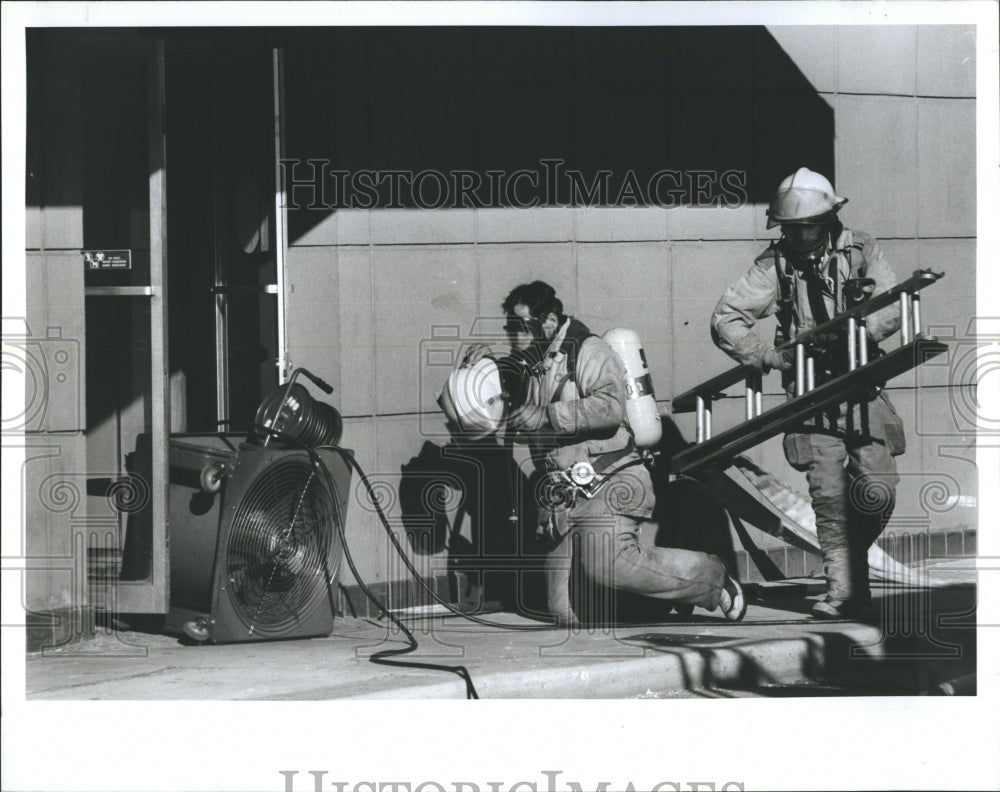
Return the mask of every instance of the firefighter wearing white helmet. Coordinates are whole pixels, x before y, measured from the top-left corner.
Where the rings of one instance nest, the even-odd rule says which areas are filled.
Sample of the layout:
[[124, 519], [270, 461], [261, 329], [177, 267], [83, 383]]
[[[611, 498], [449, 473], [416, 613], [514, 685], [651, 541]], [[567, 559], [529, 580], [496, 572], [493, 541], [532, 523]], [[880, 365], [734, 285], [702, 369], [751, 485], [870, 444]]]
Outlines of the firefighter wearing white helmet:
[[[786, 341], [897, 285], [896, 276], [876, 238], [844, 227], [837, 214], [848, 199], [838, 196], [826, 177], [802, 167], [781, 182], [767, 210], [768, 228], [780, 226], [782, 235], [757, 257], [749, 271], [727, 289], [712, 314], [711, 329], [714, 342], [735, 360], [766, 373], [772, 368], [781, 370], [785, 390], [792, 394], [794, 358], [790, 350], [775, 351]], [[785, 455], [790, 464], [807, 475], [827, 584], [826, 597], [812, 608], [818, 619], [860, 615], [871, 603], [867, 554], [891, 515], [899, 479], [893, 457], [905, 449], [902, 423], [882, 389], [874, 388], [857, 401], [835, 407], [819, 420], [797, 428], [783, 438]], [[896, 303], [867, 317], [870, 359], [880, 354], [876, 344], [898, 331], [901, 321]], [[816, 358], [816, 385], [845, 371], [846, 344], [832, 339], [829, 351]], [[774, 312], [778, 320], [772, 343], [758, 333], [758, 321]]]
[[[575, 624], [591, 616], [578, 610], [582, 598], [570, 597], [570, 572], [574, 565], [583, 572], [587, 602], [597, 601], [599, 588], [636, 593], [664, 601], [664, 614], [670, 610], [668, 603], [722, 610], [727, 619], [739, 620], [747, 608], [741, 589], [716, 555], [682, 549], [640, 546], [638, 537], [642, 524], [651, 519], [654, 502], [653, 485], [626, 420], [627, 380], [624, 364], [608, 342], [592, 333], [580, 320], [566, 316], [553, 288], [540, 280], [514, 287], [503, 303], [511, 346], [525, 355], [534, 349], [523, 405], [512, 411], [506, 425], [516, 441], [528, 445], [544, 485], [537, 491], [541, 534], [549, 544], [545, 570], [549, 613], [561, 624]], [[631, 378], [643, 376], [637, 368]]]

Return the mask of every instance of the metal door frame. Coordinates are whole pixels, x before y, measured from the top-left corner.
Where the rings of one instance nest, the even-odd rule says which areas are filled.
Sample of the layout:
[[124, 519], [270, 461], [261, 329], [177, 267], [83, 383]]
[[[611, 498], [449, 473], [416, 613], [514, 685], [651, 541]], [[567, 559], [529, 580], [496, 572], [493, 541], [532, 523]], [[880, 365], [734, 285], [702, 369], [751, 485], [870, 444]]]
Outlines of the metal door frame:
[[85, 295], [150, 299], [150, 360], [151, 380], [149, 390], [151, 417], [151, 481], [148, 486], [151, 513], [150, 574], [146, 581], [116, 581], [108, 605], [114, 611], [124, 613], [166, 613], [169, 605], [168, 494], [170, 407], [168, 331], [167, 256], [165, 89], [165, 48], [163, 39], [151, 43], [146, 53], [148, 84], [147, 102], [148, 140], [150, 277], [147, 286], [102, 286], [85, 288]]
[[282, 48], [273, 48], [272, 53], [273, 74], [274, 120], [275, 220], [275, 238], [274, 245], [276, 260], [277, 318], [277, 351], [278, 385], [284, 384], [287, 380], [288, 368], [288, 359], [286, 345], [286, 323], [285, 319], [286, 297], [286, 275], [285, 270], [287, 247], [287, 208], [283, 177], [282, 161], [285, 155], [284, 146], [285, 135], [284, 122], [285, 118], [284, 105], [284, 53]]

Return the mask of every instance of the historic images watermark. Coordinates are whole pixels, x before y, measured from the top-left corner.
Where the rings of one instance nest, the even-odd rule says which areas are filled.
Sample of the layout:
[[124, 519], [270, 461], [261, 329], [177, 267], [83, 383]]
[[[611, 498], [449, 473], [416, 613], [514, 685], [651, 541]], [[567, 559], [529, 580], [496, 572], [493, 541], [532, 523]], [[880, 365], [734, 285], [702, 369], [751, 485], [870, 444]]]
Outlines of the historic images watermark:
[[737, 208], [748, 203], [747, 178], [745, 170], [690, 170], [662, 169], [647, 173], [601, 169], [590, 172], [565, 167], [565, 160], [554, 158], [541, 159], [535, 167], [510, 170], [485, 169], [425, 170], [362, 169], [352, 171], [334, 168], [329, 158], [281, 159], [282, 186], [289, 210], [318, 210], [396, 208], [442, 209], [451, 208], [620, 207], [658, 207]]
[[284, 781], [283, 792], [585, 792], [680, 792], [684, 790], [704, 792], [743, 792], [745, 786], [743, 781], [660, 781], [656, 783], [639, 785], [631, 781], [620, 783], [605, 781], [584, 783], [559, 779], [564, 771], [552, 770], [541, 770], [544, 780], [496, 781], [475, 782], [471, 781], [450, 781], [446, 782], [426, 781], [421, 782], [364, 780], [355, 782], [327, 780], [328, 770], [311, 770], [303, 772], [301, 781], [297, 784], [296, 777], [300, 775], [298, 770], [279, 770]]

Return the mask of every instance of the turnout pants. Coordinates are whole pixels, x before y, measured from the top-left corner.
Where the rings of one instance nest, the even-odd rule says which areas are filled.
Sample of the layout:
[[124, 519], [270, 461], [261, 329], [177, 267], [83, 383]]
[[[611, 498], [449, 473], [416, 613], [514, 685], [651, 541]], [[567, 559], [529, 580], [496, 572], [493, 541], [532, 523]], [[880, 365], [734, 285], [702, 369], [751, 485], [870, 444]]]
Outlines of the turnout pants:
[[[561, 623], [572, 624], [613, 618], [615, 592], [627, 592], [666, 601], [688, 603], [712, 610], [718, 606], [725, 578], [725, 566], [717, 556], [690, 550], [644, 546], [639, 543], [639, 531], [648, 518], [617, 513], [622, 507], [615, 504], [615, 497], [625, 488], [612, 482], [592, 499], [581, 498], [561, 515], [562, 528], [546, 558], [545, 569], [549, 612]], [[648, 472], [641, 470], [648, 480]]]
[[886, 396], [881, 393], [871, 402], [844, 407], [835, 421], [828, 421], [828, 426], [805, 427], [800, 431], [787, 434], [784, 439], [785, 456], [793, 468], [806, 472], [827, 584], [827, 599], [867, 604], [871, 598], [867, 554], [891, 516], [895, 502], [895, 491], [899, 478], [893, 456], [906, 450], [901, 421]]

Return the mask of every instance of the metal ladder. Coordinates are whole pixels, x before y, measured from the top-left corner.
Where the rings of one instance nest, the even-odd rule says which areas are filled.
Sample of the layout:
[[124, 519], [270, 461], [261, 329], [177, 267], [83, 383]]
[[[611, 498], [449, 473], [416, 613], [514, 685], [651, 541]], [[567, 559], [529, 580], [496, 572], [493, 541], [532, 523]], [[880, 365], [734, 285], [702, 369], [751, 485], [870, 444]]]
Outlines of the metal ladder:
[[[910, 278], [895, 287], [840, 315], [799, 335], [778, 347], [778, 351], [795, 348], [795, 395], [777, 407], [763, 411], [762, 374], [751, 367], [741, 365], [714, 377], [675, 397], [672, 403], [673, 414], [695, 411], [696, 415], [696, 443], [673, 455], [669, 463], [671, 474], [693, 473], [709, 467], [728, 467], [738, 454], [810, 418], [830, 406], [851, 400], [851, 396], [876, 383], [884, 382], [947, 351], [947, 345], [922, 332], [919, 291], [941, 279], [944, 274], [918, 269]], [[866, 317], [898, 301], [901, 317], [901, 346], [869, 362]], [[826, 350], [812, 345], [818, 337], [844, 330], [849, 371], [817, 387], [814, 372], [815, 354]], [[712, 403], [725, 396], [724, 390], [740, 382], [745, 381], [745, 421], [714, 436], [712, 425]]]

